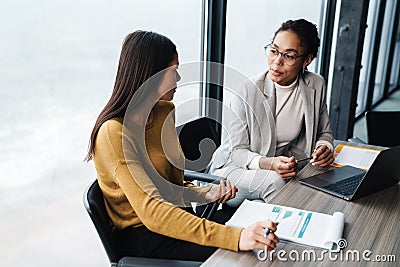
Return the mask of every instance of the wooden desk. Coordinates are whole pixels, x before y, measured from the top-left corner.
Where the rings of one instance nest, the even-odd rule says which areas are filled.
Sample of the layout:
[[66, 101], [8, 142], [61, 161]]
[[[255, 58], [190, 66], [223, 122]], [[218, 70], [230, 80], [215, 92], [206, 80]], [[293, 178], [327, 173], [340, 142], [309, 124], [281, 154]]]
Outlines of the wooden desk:
[[[298, 178], [292, 179], [270, 203], [330, 214], [336, 211], [342, 211], [345, 216], [345, 223], [343, 237], [347, 242], [347, 247], [338, 253], [332, 253], [332, 257], [328, 253], [322, 254], [322, 250], [293, 244], [279, 243], [273, 255], [264, 261], [259, 260], [255, 251], [239, 253], [222, 249], [218, 249], [202, 266], [280, 266], [284, 265], [309, 266], [313, 265], [324, 266], [370, 266], [396, 266], [400, 261], [400, 184], [350, 202], [324, 193], [300, 184], [299, 180], [316, 173], [326, 171], [326, 169], [308, 165], [298, 174]], [[316, 254], [315, 260], [308, 258], [308, 254], [304, 254], [306, 260], [303, 260], [301, 255], [304, 250], [313, 250]], [[376, 256], [392, 261], [390, 262], [373, 262]], [[277, 253], [282, 250], [287, 253], [278, 258]], [[292, 250], [298, 251], [299, 256], [292, 252]], [[323, 258], [322, 262], [317, 258]], [[359, 254], [359, 261], [356, 260]], [[291, 252], [292, 257], [288, 257]]]

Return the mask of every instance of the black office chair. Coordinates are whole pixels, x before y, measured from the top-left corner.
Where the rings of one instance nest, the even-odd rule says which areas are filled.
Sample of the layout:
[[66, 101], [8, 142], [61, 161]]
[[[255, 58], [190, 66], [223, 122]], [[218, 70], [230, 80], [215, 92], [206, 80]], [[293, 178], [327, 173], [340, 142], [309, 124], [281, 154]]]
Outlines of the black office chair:
[[220, 146], [221, 142], [215, 129], [216, 122], [212, 119], [207, 117], [201, 117], [176, 127], [177, 132], [182, 149], [186, 159], [185, 162], [185, 169], [188, 170], [204, 173], [210, 161], [215, 150]]
[[[176, 128], [181, 147], [185, 156], [185, 170], [184, 175], [186, 181], [192, 181], [196, 180], [201, 182], [212, 183], [219, 183], [219, 179], [225, 179], [218, 176], [207, 174], [207, 170], [213, 154], [216, 149], [220, 146], [221, 142], [215, 128], [216, 121], [207, 117], [200, 117], [177, 127]], [[203, 211], [201, 216], [210, 219], [212, 218], [219, 205], [217, 203], [213, 203], [206, 206]]]
[[397, 130], [400, 123], [400, 111], [367, 111], [365, 114], [368, 140], [368, 144], [373, 145], [389, 147], [400, 145], [400, 131]]
[[114, 267], [153, 266], [165, 266], [169, 267], [176, 266], [191, 266], [189, 267], [200, 266], [202, 262], [175, 260], [162, 259], [138, 257], [128, 257], [123, 255], [120, 251], [112, 229], [112, 224], [105, 207], [103, 196], [103, 194], [100, 188], [97, 179], [89, 185], [84, 194], [84, 205], [97, 231], [110, 262], [110, 266]]

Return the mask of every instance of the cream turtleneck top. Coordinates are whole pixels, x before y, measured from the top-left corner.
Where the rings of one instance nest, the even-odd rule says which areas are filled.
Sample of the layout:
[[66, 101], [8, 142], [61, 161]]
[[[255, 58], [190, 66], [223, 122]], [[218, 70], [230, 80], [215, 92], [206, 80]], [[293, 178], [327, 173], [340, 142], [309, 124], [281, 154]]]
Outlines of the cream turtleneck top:
[[[276, 124], [276, 156], [283, 155], [286, 146], [299, 135], [303, 125], [304, 112], [302, 105], [302, 99], [300, 95], [298, 84], [298, 77], [290, 85], [284, 86], [274, 83], [276, 98], [276, 108], [275, 112]], [[258, 156], [253, 159], [249, 165], [249, 169], [259, 169], [259, 161], [262, 156]]]

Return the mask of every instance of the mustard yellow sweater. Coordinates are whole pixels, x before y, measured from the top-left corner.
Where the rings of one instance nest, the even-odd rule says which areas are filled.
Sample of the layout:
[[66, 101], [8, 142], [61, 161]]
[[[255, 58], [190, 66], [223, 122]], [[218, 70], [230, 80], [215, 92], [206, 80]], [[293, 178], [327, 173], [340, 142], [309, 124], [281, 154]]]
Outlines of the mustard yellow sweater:
[[140, 131], [141, 127], [133, 124], [123, 126], [122, 119], [110, 119], [101, 126], [95, 141], [95, 149], [93, 159], [97, 172], [99, 184], [103, 192], [107, 211], [116, 228], [136, 227], [144, 225], [151, 231], [167, 236], [196, 243], [201, 245], [218, 247], [238, 251], [238, 243], [242, 229], [235, 228], [223, 225], [197, 217], [176, 206], [188, 201], [202, 201], [207, 189], [202, 189], [183, 181], [183, 157], [175, 130], [173, 113], [174, 107], [171, 101], [159, 101], [154, 108], [155, 120], [144, 130]]

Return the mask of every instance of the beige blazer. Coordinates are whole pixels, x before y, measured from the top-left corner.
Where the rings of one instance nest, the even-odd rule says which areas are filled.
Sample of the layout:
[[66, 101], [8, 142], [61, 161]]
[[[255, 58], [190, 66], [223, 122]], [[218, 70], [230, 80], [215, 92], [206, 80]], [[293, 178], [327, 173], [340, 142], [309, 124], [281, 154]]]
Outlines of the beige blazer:
[[[223, 129], [222, 144], [214, 153], [209, 172], [225, 167], [232, 166], [243, 168], [247, 168], [252, 159], [258, 155], [265, 156], [275, 156], [276, 139], [275, 130], [275, 106], [276, 100], [274, 83], [269, 79], [268, 70], [252, 80], [246, 81], [237, 90], [233, 91], [226, 107], [223, 111]], [[302, 98], [304, 114], [304, 124], [303, 129], [297, 139], [293, 141], [290, 150], [296, 156], [310, 156], [318, 141], [323, 140], [333, 145], [333, 137], [330, 126], [326, 101], [326, 86], [325, 81], [321, 75], [306, 71], [299, 79], [299, 84], [300, 94]]]

